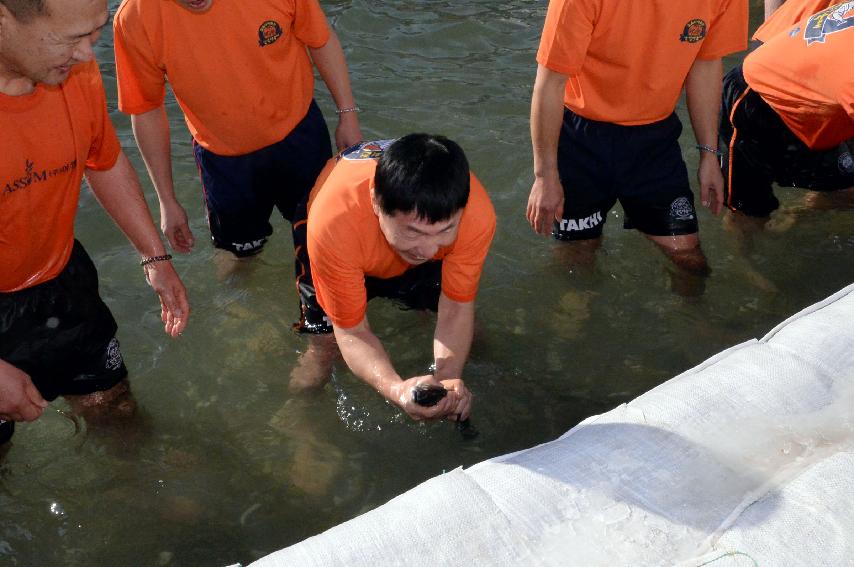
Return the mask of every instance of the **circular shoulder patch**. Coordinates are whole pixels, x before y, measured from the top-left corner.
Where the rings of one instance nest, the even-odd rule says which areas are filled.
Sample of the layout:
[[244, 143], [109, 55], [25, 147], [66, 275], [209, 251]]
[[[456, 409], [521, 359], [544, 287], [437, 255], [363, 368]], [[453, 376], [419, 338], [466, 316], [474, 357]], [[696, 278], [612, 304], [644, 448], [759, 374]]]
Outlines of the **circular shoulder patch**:
[[679, 38], [681, 42], [695, 43], [701, 41], [706, 36], [707, 26], [705, 22], [701, 19], [693, 19], [687, 22], [682, 33]]

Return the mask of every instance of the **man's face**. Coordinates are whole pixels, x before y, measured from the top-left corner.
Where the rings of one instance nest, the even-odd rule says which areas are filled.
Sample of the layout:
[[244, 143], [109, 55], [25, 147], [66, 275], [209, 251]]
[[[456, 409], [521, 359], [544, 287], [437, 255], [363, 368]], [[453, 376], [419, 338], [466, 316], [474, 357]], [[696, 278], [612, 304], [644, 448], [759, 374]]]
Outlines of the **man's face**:
[[435, 223], [431, 223], [424, 219], [417, 218], [415, 212], [405, 213], [398, 212], [392, 215], [385, 214], [373, 199], [374, 211], [378, 217], [381, 231], [392, 248], [408, 263], [412, 265], [418, 265], [428, 261], [436, 254], [439, 248], [451, 245], [456, 240], [463, 209], [458, 211], [448, 219]]
[[97, 41], [103, 28], [108, 22], [107, 0], [46, 0], [46, 14], [35, 14], [29, 21], [23, 22], [16, 19], [4, 6], [0, 6], [0, 74], [6, 80], [24, 78], [36, 83], [52, 85], [60, 84], [66, 79], [73, 65], [94, 59], [93, 46]]
[[212, 6], [213, 0], [174, 0], [179, 4], [184, 7], [194, 12], [203, 12], [207, 10]]

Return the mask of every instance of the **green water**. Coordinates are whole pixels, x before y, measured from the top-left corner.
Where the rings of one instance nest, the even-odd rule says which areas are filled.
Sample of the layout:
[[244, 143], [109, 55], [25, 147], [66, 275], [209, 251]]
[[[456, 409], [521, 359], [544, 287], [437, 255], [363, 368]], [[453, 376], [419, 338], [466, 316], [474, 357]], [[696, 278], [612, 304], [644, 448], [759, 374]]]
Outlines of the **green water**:
[[[137, 420], [117, 427], [76, 426], [58, 411], [69, 407], [58, 400], [39, 421], [21, 426], [0, 464], [0, 565], [50, 566], [135, 565], [221, 565], [252, 560], [353, 517], [444, 471], [553, 439], [589, 415], [609, 410], [735, 343], [761, 335], [784, 318], [851, 282], [854, 215], [850, 210], [802, 212], [792, 226], [758, 235], [745, 247], [711, 215], [700, 211], [701, 237], [714, 272], [700, 298], [686, 299], [672, 291], [668, 263], [636, 232], [621, 230], [621, 210], [609, 214], [604, 244], [594, 269], [570, 271], [554, 257], [559, 245], [534, 235], [523, 217], [532, 177], [528, 117], [535, 53], [546, 5], [545, 1], [367, 2], [354, 0], [323, 3], [347, 51], [366, 138], [388, 138], [414, 131], [442, 133], [458, 141], [493, 198], [500, 224], [478, 297], [478, 333], [465, 378], [476, 397], [472, 420], [482, 435], [464, 442], [449, 424], [418, 425], [408, 421], [339, 365], [333, 383], [315, 398], [295, 399], [286, 392], [287, 378], [304, 341], [289, 330], [297, 312], [289, 229], [281, 218], [274, 221], [275, 235], [251, 271], [224, 281], [218, 280], [203, 214], [200, 187], [187, 133], [175, 103], [170, 103], [176, 188], [191, 217], [198, 244], [193, 254], [176, 259], [195, 310], [183, 338], [170, 341], [162, 332], [155, 298], [145, 284], [130, 247], [87, 192], [81, 202], [77, 233], [100, 267], [102, 294], [120, 323], [119, 335], [140, 409]], [[431, 358], [432, 317], [372, 303], [369, 318], [403, 374], [423, 373]], [[127, 119], [116, 111], [110, 37], [99, 48], [111, 110], [126, 150], [142, 172]], [[684, 109], [680, 106], [689, 170], [696, 168], [696, 153]], [[792, 190], [778, 192], [785, 207], [800, 205], [803, 194]], [[330, 99], [321, 86], [317, 97], [327, 116], [332, 116]], [[753, 19], [760, 17], [760, 3], [752, 2]], [[157, 203], [144, 177], [151, 205]]]

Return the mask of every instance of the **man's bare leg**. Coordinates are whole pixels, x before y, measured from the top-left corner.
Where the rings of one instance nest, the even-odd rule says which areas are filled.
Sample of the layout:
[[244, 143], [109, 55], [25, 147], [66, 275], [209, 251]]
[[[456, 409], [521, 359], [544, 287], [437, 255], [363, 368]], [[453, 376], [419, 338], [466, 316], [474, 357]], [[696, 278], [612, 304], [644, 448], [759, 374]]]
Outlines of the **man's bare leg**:
[[326, 334], [313, 334], [308, 336], [308, 348], [300, 356], [297, 362], [297, 366], [292, 370], [289, 385], [289, 390], [294, 393], [299, 393], [320, 390], [331, 378], [333, 364], [341, 356], [333, 333]]
[[685, 297], [698, 297], [705, 291], [705, 280], [711, 271], [706, 258], [700, 246], [698, 235], [695, 233], [690, 235], [660, 236], [646, 235], [648, 239], [655, 243], [671, 261], [675, 268], [670, 272], [672, 290], [679, 295]]
[[137, 404], [131, 393], [129, 382], [126, 377], [110, 389], [83, 395], [68, 395], [64, 396], [71, 406], [73, 412], [76, 416], [83, 417], [89, 424], [107, 424], [113, 421], [124, 421], [133, 417], [137, 410]]
[[601, 236], [593, 239], [572, 241], [562, 241], [555, 249], [555, 256], [560, 265], [568, 267], [570, 270], [577, 269], [591, 269], [595, 264], [596, 252], [601, 247], [602, 241]]

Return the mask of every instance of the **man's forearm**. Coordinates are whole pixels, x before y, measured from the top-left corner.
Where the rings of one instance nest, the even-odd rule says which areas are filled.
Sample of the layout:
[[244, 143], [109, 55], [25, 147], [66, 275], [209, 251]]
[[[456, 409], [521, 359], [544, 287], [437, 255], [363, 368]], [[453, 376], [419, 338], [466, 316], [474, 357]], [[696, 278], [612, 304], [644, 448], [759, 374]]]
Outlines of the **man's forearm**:
[[540, 65], [538, 69], [532, 96], [530, 125], [534, 160], [534, 173], [538, 178], [557, 173], [557, 150], [564, 109], [563, 98], [567, 77]]
[[131, 116], [131, 120], [134, 136], [146, 166], [147, 170], [161, 203], [166, 202], [171, 202], [176, 200], [173, 184], [172, 169], [170, 132], [167, 114], [163, 105], [146, 113]]
[[783, 4], [785, 0], [765, 0], [764, 5], [764, 19], [766, 20]]
[[469, 353], [472, 342], [474, 326], [474, 302], [460, 303], [452, 300], [442, 294], [439, 301], [438, 316], [434, 338], [434, 360], [436, 365], [435, 376], [437, 380], [460, 378]]
[[86, 174], [87, 180], [98, 201], [142, 256], [157, 256], [165, 254], [165, 247], [153, 222], [150, 212], [146, 203], [135, 171], [123, 152], [121, 152], [115, 165], [108, 171], [87, 170]]
[[722, 63], [721, 59], [709, 60], [703, 60], [697, 59], [693, 65], [686, 79], [686, 100], [691, 122], [695, 135], [698, 144], [717, 148], [718, 144], [718, 128], [721, 99]]
[[368, 326], [367, 319], [363, 319], [357, 326], [348, 329], [334, 328], [335, 337], [343, 357], [351, 371], [359, 378], [367, 383], [387, 399], [394, 401], [394, 387], [402, 381], [400, 376], [395, 371], [387, 354], [378, 338], [373, 333]]
[[338, 38], [333, 30], [329, 39], [325, 45], [319, 48], [309, 48], [312, 60], [329, 91], [338, 109], [355, 108], [355, 101], [353, 96], [349, 77], [349, 73], [344, 53]]

